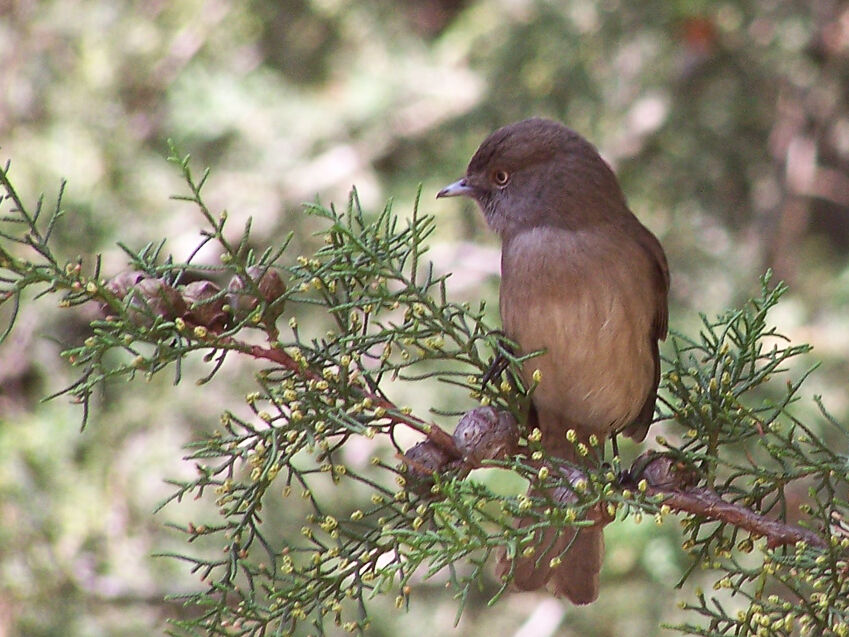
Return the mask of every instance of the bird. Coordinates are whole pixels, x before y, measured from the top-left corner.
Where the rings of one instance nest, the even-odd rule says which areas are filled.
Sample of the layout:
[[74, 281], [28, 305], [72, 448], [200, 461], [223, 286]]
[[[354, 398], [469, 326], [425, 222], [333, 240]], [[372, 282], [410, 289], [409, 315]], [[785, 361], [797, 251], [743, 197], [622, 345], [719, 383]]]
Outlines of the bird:
[[[501, 239], [501, 273], [499, 305], [503, 333], [525, 353], [544, 352], [523, 362], [521, 375], [526, 387], [536, 382], [526, 423], [528, 432], [538, 427], [545, 454], [580, 466], [588, 461], [576, 452], [576, 442], [604, 441], [618, 432], [642, 442], [652, 422], [660, 377], [659, 342], [667, 337], [669, 270], [662, 244], [630, 209], [615, 174], [588, 140], [558, 121], [532, 117], [505, 126], [488, 135], [471, 158], [464, 177], [440, 190], [436, 198], [463, 196], [475, 200], [487, 223]], [[554, 595], [580, 605], [594, 602], [599, 596], [599, 575], [604, 554], [603, 524], [537, 533], [534, 555], [509, 556], [506, 550], [498, 557], [497, 575], [513, 574], [512, 586], [520, 590], [548, 589]], [[533, 522], [523, 517], [516, 522], [520, 528]]]

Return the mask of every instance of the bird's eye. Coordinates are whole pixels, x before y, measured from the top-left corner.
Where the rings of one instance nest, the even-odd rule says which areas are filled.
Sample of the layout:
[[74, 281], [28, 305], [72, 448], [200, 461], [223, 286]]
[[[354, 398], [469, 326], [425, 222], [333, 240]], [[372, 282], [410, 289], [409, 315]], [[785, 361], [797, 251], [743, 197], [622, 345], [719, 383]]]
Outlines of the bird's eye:
[[496, 186], [501, 187], [505, 186], [509, 181], [510, 175], [507, 171], [503, 170], [497, 170], [492, 173], [492, 181]]

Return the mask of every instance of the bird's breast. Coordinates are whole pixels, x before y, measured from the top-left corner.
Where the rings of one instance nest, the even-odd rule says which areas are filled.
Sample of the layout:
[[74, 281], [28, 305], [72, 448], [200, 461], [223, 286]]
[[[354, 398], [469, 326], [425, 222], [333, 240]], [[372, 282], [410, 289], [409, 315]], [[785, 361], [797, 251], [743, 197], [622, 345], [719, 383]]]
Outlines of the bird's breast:
[[557, 413], [560, 420], [575, 427], [603, 434], [619, 429], [633, 421], [653, 386], [654, 372], [651, 331], [656, 310], [651, 281], [651, 262], [636, 243], [621, 234], [616, 241], [588, 230], [576, 232], [546, 227], [529, 230], [513, 237], [503, 245], [500, 308], [505, 333], [518, 343], [524, 353], [545, 349], [545, 354], [529, 360], [523, 369], [526, 383], [537, 368], [542, 374], [533, 399], [538, 410]]

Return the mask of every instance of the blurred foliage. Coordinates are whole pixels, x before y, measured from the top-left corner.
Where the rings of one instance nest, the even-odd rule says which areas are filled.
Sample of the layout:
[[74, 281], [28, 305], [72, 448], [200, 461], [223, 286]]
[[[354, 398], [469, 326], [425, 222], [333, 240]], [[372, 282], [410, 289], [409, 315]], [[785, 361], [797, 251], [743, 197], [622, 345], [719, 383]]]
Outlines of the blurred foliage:
[[[279, 245], [293, 231], [292, 254], [313, 252], [315, 222], [301, 213], [304, 200], [343, 201], [355, 183], [365, 209], [380, 209], [386, 196], [396, 197], [396, 210], [410, 210], [420, 181], [427, 197], [460, 174], [479, 141], [496, 126], [533, 114], [556, 116], [594, 141], [616, 168], [633, 209], [662, 238], [673, 272], [672, 326], [684, 332], [697, 325], [696, 311], [717, 312], [748, 297], [766, 264], [792, 286], [774, 315], [792, 342], [811, 342], [823, 365], [806, 383], [841, 421], [847, 421], [849, 266], [849, 5], [836, 0], [747, 2], [474, 0], [259, 2], [93, 2], [0, 0], [0, 153], [15, 160], [15, 181], [21, 193], [49, 192], [66, 177], [65, 206], [74, 217], [56, 230], [56, 248], [69, 259], [103, 253], [103, 271], [113, 274], [127, 265], [118, 239], [136, 251], [158, 236], [171, 237], [170, 250], [183, 260], [195, 246], [199, 219], [166, 197], [182, 190], [177, 176], [164, 160], [169, 136], [217, 173], [206, 194], [211, 209], [227, 208], [235, 229], [250, 217], [262, 245]], [[191, 590], [195, 583], [178, 564], [149, 557], [182, 544], [162, 523], [188, 521], [204, 503], [184, 503], [152, 518], [149, 512], [171, 491], [161, 478], [190, 479], [192, 466], [180, 460], [180, 445], [207, 434], [232, 396], [212, 395], [156, 377], [147, 384], [105, 386], [95, 397], [94, 424], [78, 435], [75, 414], [58, 402], [41, 405], [38, 400], [70, 382], [70, 370], [56, 364], [58, 350], [83, 343], [92, 314], [59, 312], [47, 298], [25, 305], [12, 338], [0, 348], [0, 508], [0, 631], [31, 635], [145, 634], [182, 610], [162, 601], [162, 594]], [[610, 526], [603, 598], [592, 608], [553, 610], [541, 596], [516, 595], [494, 610], [470, 602], [458, 634], [516, 631], [528, 617], [564, 619], [561, 634], [654, 635], [660, 618], [676, 621], [671, 589], [683, 563], [678, 532], [668, 525], [647, 532], [622, 525]], [[441, 205], [431, 256], [457, 299], [494, 299], [497, 252], [475, 209], [460, 202]], [[393, 634], [410, 621], [424, 631], [447, 631], [457, 609], [437, 585], [404, 615], [375, 619], [374, 634]], [[435, 397], [413, 390], [396, 398], [420, 412], [437, 403]], [[248, 390], [244, 369], [223, 367], [236, 397]], [[196, 263], [218, 264], [217, 252], [199, 252]], [[802, 421], [818, 413], [802, 404], [794, 408]], [[303, 309], [301, 324], [316, 319]]]

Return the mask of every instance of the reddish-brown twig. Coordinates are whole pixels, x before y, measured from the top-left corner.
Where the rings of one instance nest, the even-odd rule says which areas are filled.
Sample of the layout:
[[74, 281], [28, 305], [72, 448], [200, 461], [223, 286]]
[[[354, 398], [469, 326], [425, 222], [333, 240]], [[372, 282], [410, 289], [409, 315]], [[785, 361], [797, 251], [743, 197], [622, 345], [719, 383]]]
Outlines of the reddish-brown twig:
[[662, 502], [675, 510], [701, 516], [743, 529], [754, 535], [765, 537], [769, 548], [805, 541], [810, 546], [827, 547], [825, 540], [813, 531], [788, 523], [769, 518], [744, 506], [725, 501], [712, 488], [692, 486], [693, 475], [670, 457], [650, 452], [637, 459], [634, 464], [642, 467], [636, 478], [645, 478], [647, 483], [646, 494], [650, 496], [663, 496]]
[[[410, 414], [405, 414], [393, 403], [385, 398], [356, 385], [353, 389], [363, 398], [369, 398], [375, 408], [383, 408], [386, 412], [385, 417], [395, 424], [400, 424], [411, 428], [425, 435], [453, 458], [457, 458], [461, 455], [451, 435], [432, 423], [428, 423]], [[321, 376], [314, 371], [302, 365], [281, 348], [252, 345], [230, 338], [220, 340], [231, 348], [245, 353], [255, 358], [269, 360], [276, 363], [308, 380], [321, 380]]]
[[769, 548], [805, 541], [809, 546], [826, 547], [826, 542], [813, 531], [791, 524], [768, 518], [745, 507], [724, 501], [716, 492], [704, 487], [675, 490], [649, 487], [646, 491], [648, 495], [664, 495], [663, 503], [678, 511], [690, 513], [726, 523], [745, 530], [752, 534], [765, 537]]

